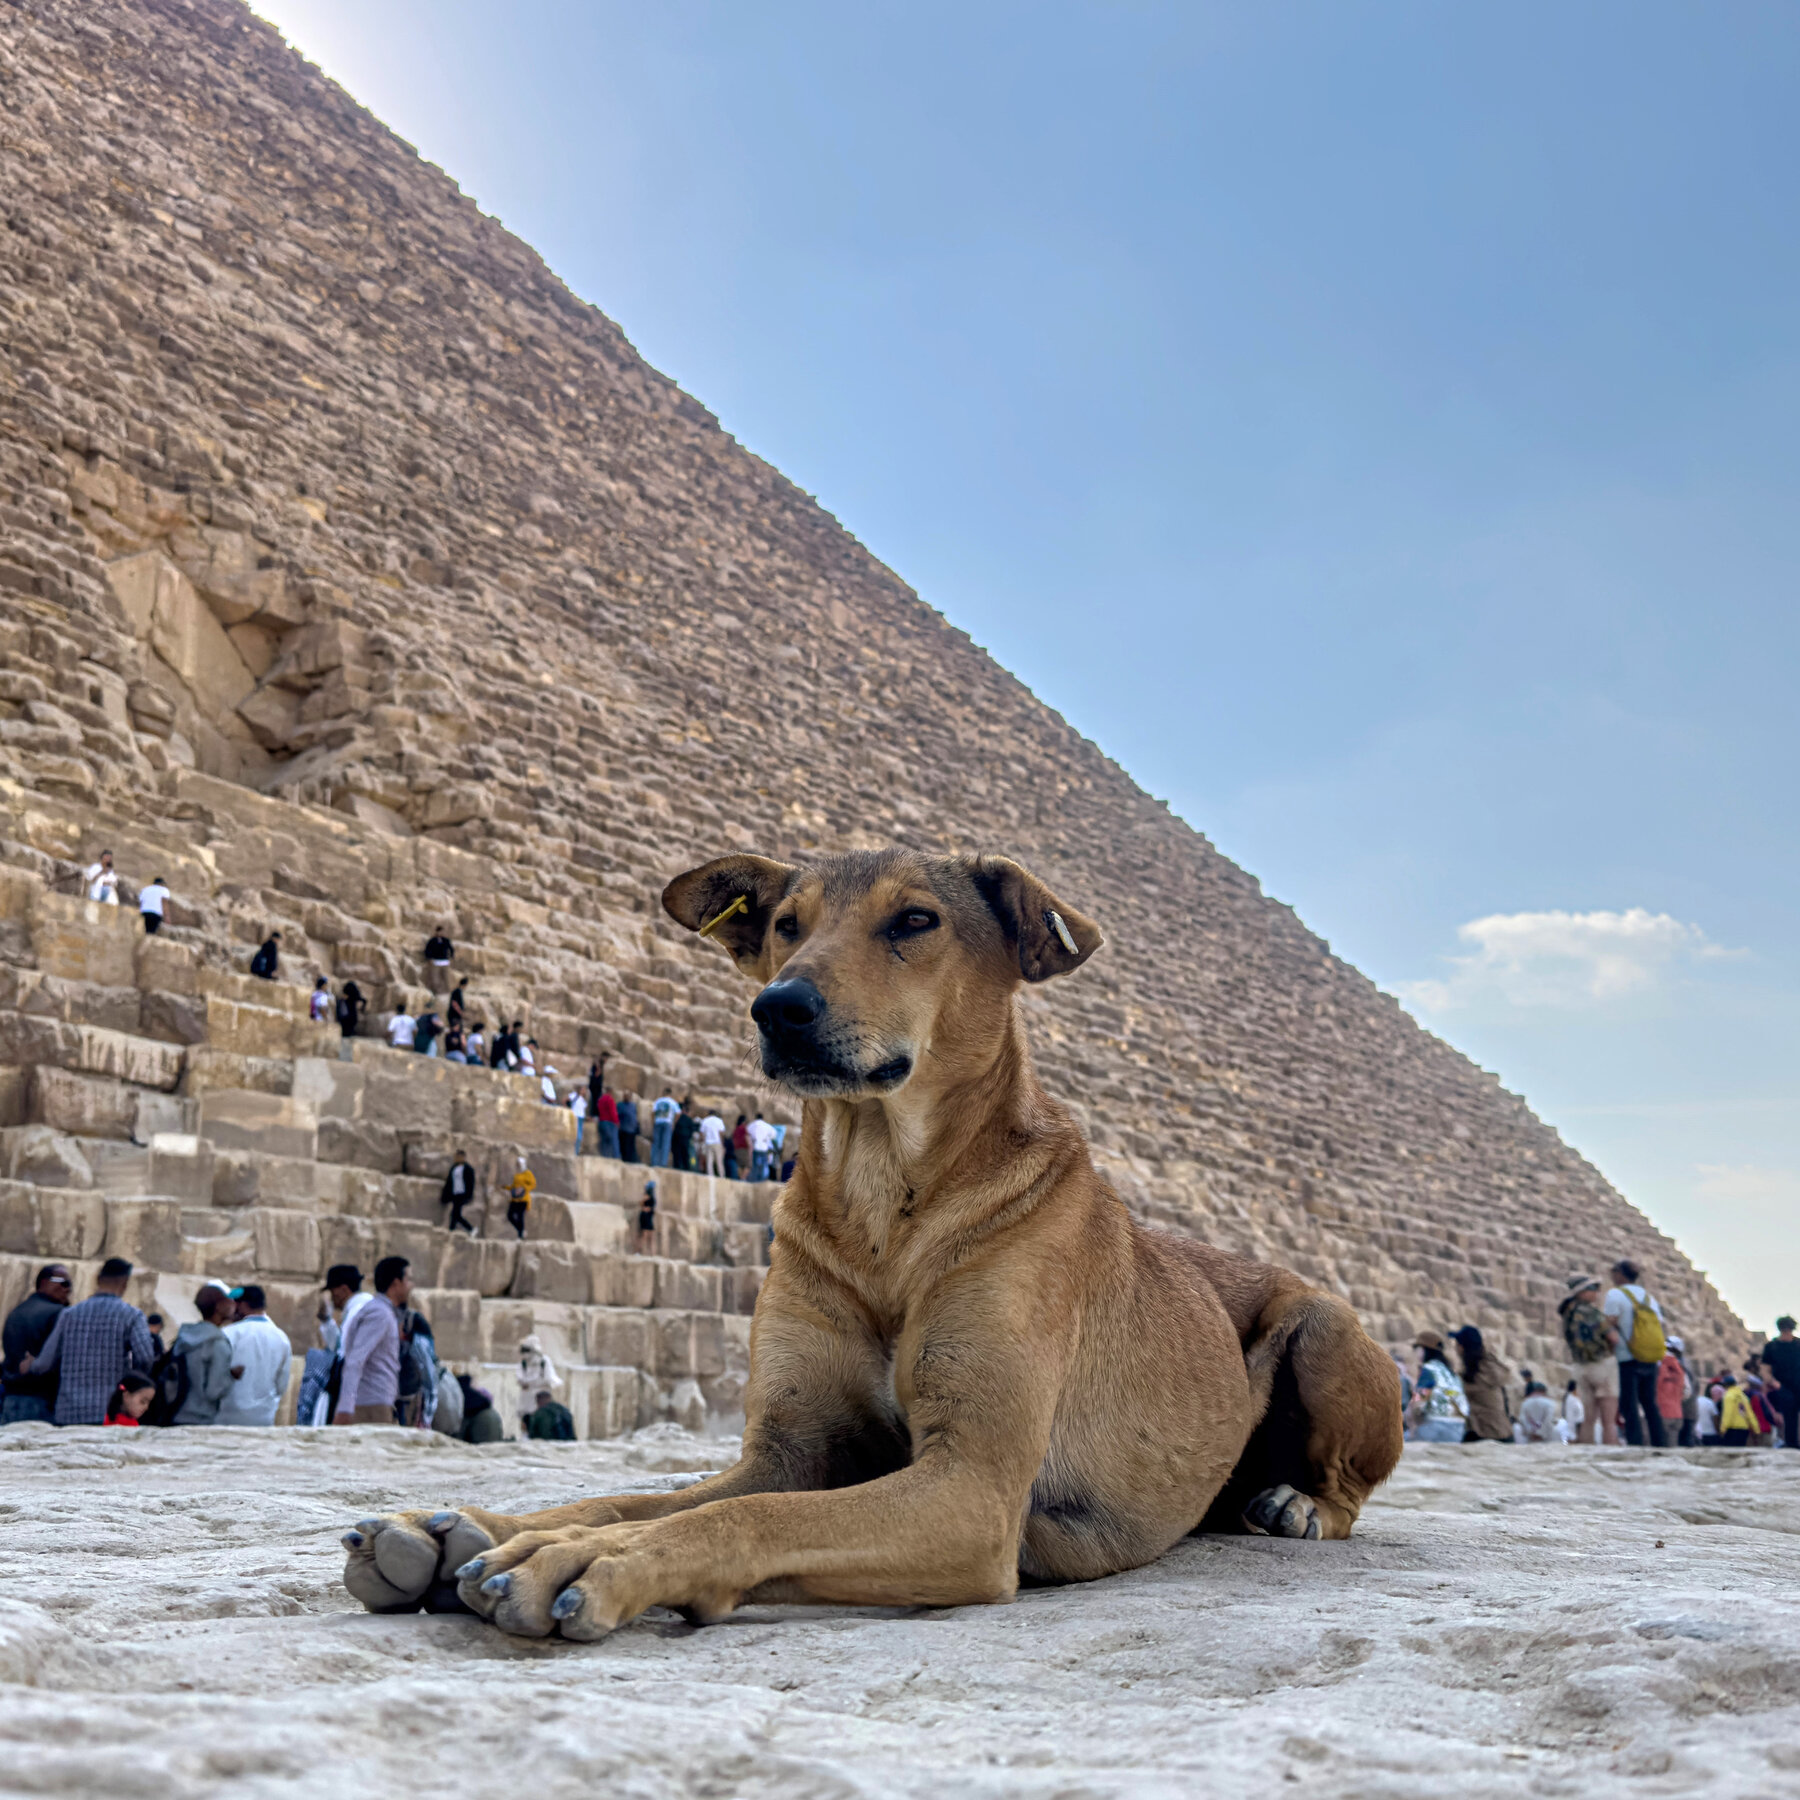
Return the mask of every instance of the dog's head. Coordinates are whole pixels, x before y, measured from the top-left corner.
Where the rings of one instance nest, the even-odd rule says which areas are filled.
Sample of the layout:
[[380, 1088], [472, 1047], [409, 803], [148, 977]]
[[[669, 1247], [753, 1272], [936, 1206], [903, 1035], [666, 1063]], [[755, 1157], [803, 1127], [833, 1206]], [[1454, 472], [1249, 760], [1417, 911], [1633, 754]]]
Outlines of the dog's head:
[[717, 938], [743, 973], [762, 986], [750, 1010], [759, 1028], [764, 1074], [804, 1097], [868, 1098], [893, 1094], [928, 1060], [947, 1076], [993, 1041], [1009, 1017], [1011, 995], [1021, 981], [1040, 981], [1078, 968], [1103, 942], [1098, 928], [1015, 862], [996, 856], [933, 858], [897, 851], [846, 854], [799, 867], [745, 854], [720, 858], [675, 879], [663, 892], [663, 907], [684, 927]]

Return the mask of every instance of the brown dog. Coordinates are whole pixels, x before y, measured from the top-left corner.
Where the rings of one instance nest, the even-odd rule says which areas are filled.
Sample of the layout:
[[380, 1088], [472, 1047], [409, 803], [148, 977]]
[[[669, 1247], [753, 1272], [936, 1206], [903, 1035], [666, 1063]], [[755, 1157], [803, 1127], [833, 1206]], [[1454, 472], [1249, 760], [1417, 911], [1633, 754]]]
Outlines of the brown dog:
[[1012, 861], [889, 853], [838, 856], [801, 869], [748, 855], [718, 859], [671, 882], [662, 902], [682, 925], [714, 935], [761, 990], [753, 1005], [766, 1075], [805, 1098], [798, 1166], [777, 1207], [773, 1262], [754, 1319], [742, 1457], [732, 1469], [674, 1494], [616, 1496], [512, 1518], [476, 1509], [366, 1520], [347, 1536], [349, 1590], [378, 1611], [466, 1606], [514, 1633], [593, 1639], [659, 1603], [715, 1620], [745, 1600], [939, 1605], [1008, 1599], [1020, 1582], [1093, 1578], [1144, 1564], [1199, 1527], [1341, 1539], [1402, 1451], [1397, 1372], [1342, 1301], [1283, 1271], [1139, 1225], [1093, 1168], [1078, 1127], [1036, 1082], [1013, 996], [1018, 986], [1075, 970], [1101, 944], [1098, 929]]

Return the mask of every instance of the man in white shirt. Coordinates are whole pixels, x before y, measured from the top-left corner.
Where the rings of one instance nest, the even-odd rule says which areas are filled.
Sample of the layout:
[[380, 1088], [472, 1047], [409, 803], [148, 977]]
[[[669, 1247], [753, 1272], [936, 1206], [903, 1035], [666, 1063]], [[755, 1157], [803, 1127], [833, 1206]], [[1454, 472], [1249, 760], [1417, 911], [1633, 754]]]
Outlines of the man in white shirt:
[[1521, 1441], [1527, 1443], [1546, 1443], [1556, 1441], [1558, 1436], [1555, 1428], [1559, 1420], [1557, 1404], [1548, 1396], [1544, 1383], [1531, 1382], [1520, 1408]]
[[652, 1110], [652, 1145], [651, 1162], [653, 1167], [666, 1167], [670, 1165], [673, 1127], [680, 1110], [679, 1104], [665, 1086], [664, 1091], [654, 1102]]
[[416, 1023], [412, 1016], [402, 1010], [393, 1015], [387, 1028], [387, 1040], [392, 1047], [408, 1049], [415, 1048]]
[[770, 1153], [776, 1141], [774, 1130], [759, 1111], [748, 1127], [748, 1135], [753, 1157], [751, 1179], [758, 1182], [770, 1179], [769, 1162]]
[[1615, 1285], [1604, 1295], [1601, 1309], [1619, 1333], [1615, 1348], [1620, 1386], [1620, 1409], [1628, 1443], [1666, 1447], [1655, 1391], [1661, 1353], [1653, 1361], [1639, 1361], [1633, 1357], [1631, 1342], [1637, 1314], [1641, 1309], [1653, 1314], [1658, 1324], [1667, 1327], [1659, 1305], [1640, 1283], [1638, 1267], [1623, 1258], [1611, 1270]]
[[118, 876], [114, 868], [112, 850], [102, 850], [99, 860], [83, 870], [83, 879], [86, 884], [86, 897], [91, 901], [117, 905]]
[[166, 902], [171, 898], [171, 891], [160, 874], [153, 882], [141, 890], [138, 897], [138, 903], [146, 934], [153, 935], [160, 931], [163, 922]]
[[232, 1384], [220, 1403], [214, 1424], [272, 1427], [290, 1379], [292, 1348], [288, 1337], [267, 1317], [265, 1293], [260, 1286], [246, 1285], [239, 1300], [244, 1314], [224, 1331], [231, 1348]]
[[576, 1154], [581, 1155], [583, 1140], [588, 1113], [588, 1097], [581, 1087], [571, 1087], [567, 1097], [567, 1105], [575, 1117], [577, 1125]]
[[725, 1130], [723, 1119], [716, 1111], [711, 1111], [701, 1120], [699, 1128], [702, 1142], [703, 1171], [710, 1176], [723, 1177], [723, 1149]]

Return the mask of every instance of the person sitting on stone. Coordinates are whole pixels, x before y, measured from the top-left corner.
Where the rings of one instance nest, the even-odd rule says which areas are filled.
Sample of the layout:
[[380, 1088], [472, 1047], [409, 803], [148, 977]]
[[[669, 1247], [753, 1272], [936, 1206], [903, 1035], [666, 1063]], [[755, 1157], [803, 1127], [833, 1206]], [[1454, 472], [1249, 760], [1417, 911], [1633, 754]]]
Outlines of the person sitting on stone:
[[500, 1442], [504, 1439], [503, 1421], [489, 1391], [475, 1384], [467, 1374], [460, 1374], [456, 1377], [464, 1399], [464, 1421], [461, 1436], [472, 1444]]
[[515, 1044], [518, 1060], [519, 1071], [528, 1075], [537, 1075], [537, 1055], [538, 1047], [536, 1038], [527, 1039], [522, 1044], [518, 1040], [519, 1022], [514, 1023]]
[[399, 1049], [414, 1049], [417, 1029], [414, 1018], [402, 1008], [391, 1015], [386, 1031], [387, 1040], [390, 1046]]
[[276, 929], [269, 934], [253, 957], [248, 972], [253, 976], [272, 981], [278, 979], [281, 932]]
[[97, 861], [83, 870], [86, 898], [91, 901], [116, 905], [118, 901], [118, 876], [114, 866], [112, 850], [104, 849]]
[[522, 1423], [531, 1409], [524, 1399], [541, 1389], [552, 1393], [564, 1385], [539, 1336], [534, 1333], [526, 1336], [520, 1343], [519, 1376]]
[[535, 1397], [536, 1405], [523, 1421], [528, 1439], [548, 1441], [573, 1441], [576, 1436], [572, 1414], [566, 1406], [557, 1401], [548, 1390], [539, 1390]]
[[469, 1028], [464, 1043], [464, 1060], [470, 1065], [479, 1066], [483, 1063], [487, 1047], [484, 1022], [478, 1018]]
[[1548, 1394], [1544, 1383], [1532, 1381], [1527, 1384], [1525, 1397], [1520, 1407], [1520, 1424], [1523, 1443], [1547, 1443], [1560, 1441], [1557, 1427], [1561, 1419], [1556, 1403]]

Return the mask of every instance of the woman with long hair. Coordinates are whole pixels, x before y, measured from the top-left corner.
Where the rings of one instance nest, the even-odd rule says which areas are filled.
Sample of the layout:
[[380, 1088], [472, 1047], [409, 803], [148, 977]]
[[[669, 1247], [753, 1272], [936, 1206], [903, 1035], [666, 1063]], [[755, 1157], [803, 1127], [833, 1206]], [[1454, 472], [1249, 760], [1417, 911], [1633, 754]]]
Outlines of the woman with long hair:
[[1470, 1408], [1464, 1442], [1484, 1440], [1513, 1442], [1513, 1430], [1505, 1396], [1506, 1366], [1486, 1348], [1480, 1331], [1471, 1325], [1465, 1325], [1449, 1335], [1459, 1348], [1462, 1365], [1462, 1386]]

